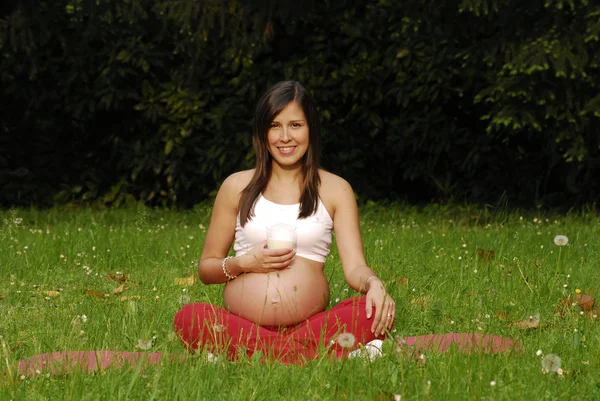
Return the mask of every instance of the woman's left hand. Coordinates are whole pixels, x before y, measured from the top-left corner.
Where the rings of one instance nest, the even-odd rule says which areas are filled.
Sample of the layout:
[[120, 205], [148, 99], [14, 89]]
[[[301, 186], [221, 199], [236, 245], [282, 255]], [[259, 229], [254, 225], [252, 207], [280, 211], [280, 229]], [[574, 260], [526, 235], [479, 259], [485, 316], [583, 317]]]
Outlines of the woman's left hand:
[[387, 293], [383, 284], [380, 279], [374, 279], [370, 284], [369, 289], [366, 295], [366, 315], [369, 320], [373, 314], [373, 306], [375, 309], [373, 322], [371, 330], [375, 335], [377, 337], [384, 334], [386, 330], [391, 330], [395, 317], [395, 302]]

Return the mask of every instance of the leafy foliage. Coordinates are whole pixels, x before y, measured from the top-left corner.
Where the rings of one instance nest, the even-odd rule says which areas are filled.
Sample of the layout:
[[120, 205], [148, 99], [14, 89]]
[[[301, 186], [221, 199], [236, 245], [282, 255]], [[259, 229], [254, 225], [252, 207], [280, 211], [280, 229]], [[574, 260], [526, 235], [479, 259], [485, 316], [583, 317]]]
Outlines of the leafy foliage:
[[301, 2], [186, 1], [162, 0], [116, 3], [105, 0], [60, 0], [52, 3], [8, 2], [0, 7], [1, 91], [3, 120], [0, 141], [0, 204], [20, 204], [80, 201], [112, 204], [138, 199], [155, 204], [189, 206], [211, 195], [228, 173], [252, 166], [250, 130], [255, 100], [270, 85], [282, 79], [299, 79], [313, 92], [323, 118], [324, 166], [348, 179], [362, 198], [403, 198], [415, 201], [460, 199], [490, 203], [504, 197], [514, 204], [561, 206], [594, 201], [599, 193], [600, 142], [594, 130], [600, 116], [597, 45], [600, 37], [600, 6], [588, 1], [450, 0], [442, 2], [354, 2], [339, 0]]

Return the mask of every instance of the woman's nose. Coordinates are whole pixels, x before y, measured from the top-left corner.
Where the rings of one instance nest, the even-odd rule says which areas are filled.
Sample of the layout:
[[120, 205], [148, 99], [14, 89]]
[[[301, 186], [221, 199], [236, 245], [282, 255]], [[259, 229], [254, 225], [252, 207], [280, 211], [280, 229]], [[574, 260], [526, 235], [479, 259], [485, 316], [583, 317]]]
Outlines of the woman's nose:
[[291, 134], [289, 130], [289, 127], [283, 127], [281, 131], [281, 134], [280, 139], [285, 142], [286, 142], [292, 139]]

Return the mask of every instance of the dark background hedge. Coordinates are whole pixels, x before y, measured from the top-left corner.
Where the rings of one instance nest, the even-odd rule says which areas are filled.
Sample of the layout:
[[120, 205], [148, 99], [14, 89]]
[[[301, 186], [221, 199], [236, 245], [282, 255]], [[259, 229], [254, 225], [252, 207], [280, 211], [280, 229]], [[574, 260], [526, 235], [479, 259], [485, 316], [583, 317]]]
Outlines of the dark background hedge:
[[324, 167], [349, 179], [361, 200], [453, 201], [482, 203], [503, 201], [521, 207], [571, 207], [595, 202], [600, 192], [600, 123], [600, 4], [578, 0], [416, 0], [272, 2], [143, 0], [10, 1], [0, 5], [1, 74], [0, 205], [50, 205], [67, 202], [90, 202], [110, 205], [138, 199], [150, 204], [189, 207], [212, 196], [222, 180], [231, 172], [254, 165], [249, 130], [256, 100], [267, 87], [281, 79], [300, 79], [315, 96], [323, 121]]

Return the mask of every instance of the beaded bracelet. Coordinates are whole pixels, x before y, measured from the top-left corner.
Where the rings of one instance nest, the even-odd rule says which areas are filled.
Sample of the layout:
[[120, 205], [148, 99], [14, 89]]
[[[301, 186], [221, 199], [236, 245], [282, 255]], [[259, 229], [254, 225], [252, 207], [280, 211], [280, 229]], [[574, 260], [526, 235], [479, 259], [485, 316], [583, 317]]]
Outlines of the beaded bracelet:
[[367, 278], [364, 283], [364, 287], [366, 291], [367, 288], [367, 284], [373, 279], [379, 279], [376, 275], [372, 275], [368, 277]]
[[234, 257], [233, 256], [229, 256], [225, 258], [224, 258], [222, 262], [222, 269], [226, 278], [230, 281], [236, 278], [238, 276], [236, 275], [231, 275], [229, 271], [226, 266], [226, 262], [230, 259]]

